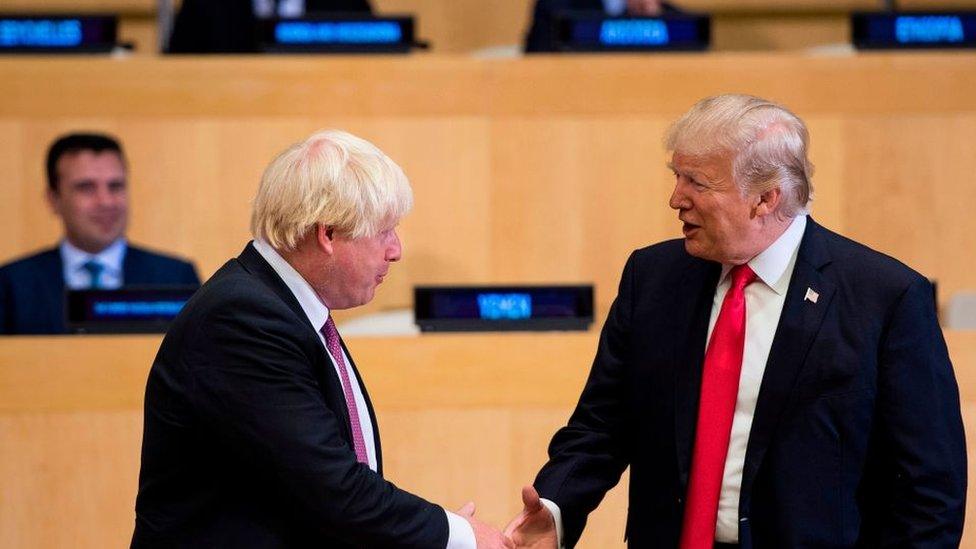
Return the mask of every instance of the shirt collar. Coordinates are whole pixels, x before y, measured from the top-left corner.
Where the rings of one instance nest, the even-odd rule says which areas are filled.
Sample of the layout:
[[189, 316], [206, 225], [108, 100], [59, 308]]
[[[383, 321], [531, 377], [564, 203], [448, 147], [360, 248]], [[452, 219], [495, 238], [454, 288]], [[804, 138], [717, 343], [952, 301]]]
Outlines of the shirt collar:
[[309, 283], [268, 243], [260, 239], [255, 239], [253, 243], [256, 250], [269, 264], [282, 280], [298, 301], [302, 309], [315, 330], [321, 330], [330, 314], [328, 307], [323, 303]]
[[82, 269], [84, 264], [93, 259], [102, 265], [105, 272], [113, 276], [121, 275], [123, 261], [127, 246], [126, 239], [121, 237], [97, 254], [91, 254], [80, 249], [71, 244], [67, 239], [63, 239], [60, 244], [60, 253], [65, 266], [70, 273]]
[[[789, 282], [788, 269], [794, 261], [805, 230], [807, 219], [806, 214], [795, 217], [785, 232], [767, 248], [748, 262], [751, 269], [756, 273], [757, 277], [776, 293], [782, 295], [787, 291]], [[726, 279], [733, 266], [729, 265], [723, 265], [721, 277], [722, 282]]]
[[613, 17], [621, 16], [626, 12], [626, 0], [603, 0], [603, 5], [605, 13]]

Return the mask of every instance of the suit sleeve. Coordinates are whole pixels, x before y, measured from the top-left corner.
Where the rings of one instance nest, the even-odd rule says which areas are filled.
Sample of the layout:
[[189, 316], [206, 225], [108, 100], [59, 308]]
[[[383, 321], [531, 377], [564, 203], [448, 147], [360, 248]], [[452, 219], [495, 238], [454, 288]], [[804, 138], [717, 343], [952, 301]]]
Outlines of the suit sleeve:
[[12, 306], [10, 292], [10, 281], [5, 268], [0, 270], [0, 335], [10, 334], [11, 330], [11, 315], [8, 309]]
[[597, 352], [587, 381], [576, 408], [567, 425], [555, 434], [549, 446], [549, 460], [539, 473], [534, 483], [541, 496], [555, 503], [561, 511], [564, 531], [563, 544], [567, 547], [574, 547], [581, 535], [589, 513], [598, 506], [607, 491], [617, 484], [630, 459], [626, 439], [628, 417], [625, 395], [630, 364], [629, 349], [632, 300], [635, 272], [633, 254], [623, 273], [617, 297], [612, 305], [601, 335]]
[[395, 486], [358, 461], [342, 436], [342, 420], [327, 405], [310, 366], [306, 343], [298, 336], [293, 319], [284, 319], [275, 307], [256, 307], [242, 298], [238, 307], [223, 307], [210, 313], [199, 327], [199, 335], [180, 352], [188, 357], [189, 378], [192, 385], [192, 402], [207, 429], [250, 469], [280, 490], [279, 497], [293, 508], [289, 511], [323, 531], [323, 537], [339, 538], [354, 546], [444, 548], [448, 539], [448, 522], [443, 509]]
[[183, 282], [187, 284], [199, 286], [201, 282], [194, 264], [189, 262], [185, 263], [183, 279]]
[[527, 53], [535, 53], [552, 51], [553, 33], [553, 23], [552, 19], [556, 8], [554, 4], [556, 0], [537, 0], [534, 5], [532, 18], [528, 32], [525, 40], [524, 51]]
[[919, 277], [906, 290], [891, 315], [880, 351], [877, 419], [880, 434], [889, 457], [892, 474], [890, 506], [879, 522], [881, 527], [880, 546], [928, 548], [958, 547], [962, 531], [967, 478], [965, 441], [960, 412], [959, 393], [944, 340], [936, 318], [931, 287], [926, 279]]

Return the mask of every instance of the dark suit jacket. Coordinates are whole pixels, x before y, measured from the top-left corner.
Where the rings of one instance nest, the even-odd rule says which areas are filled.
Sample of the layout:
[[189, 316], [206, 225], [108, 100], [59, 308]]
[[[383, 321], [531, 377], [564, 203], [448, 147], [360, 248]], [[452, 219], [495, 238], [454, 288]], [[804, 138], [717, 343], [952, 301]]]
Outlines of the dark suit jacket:
[[[0, 334], [54, 334], [65, 333], [65, 283], [63, 273], [63, 264], [59, 249], [55, 247], [7, 264], [0, 268]], [[155, 253], [129, 245], [123, 259], [123, 281], [125, 286], [154, 285], [199, 285], [199, 279], [192, 264], [172, 257]]]
[[[931, 285], [925, 278], [894, 260], [808, 221], [761, 385], [745, 459], [739, 507], [739, 535], [742, 548], [957, 547], [961, 536], [966, 488], [966, 456], [957, 385], [935, 313]], [[618, 294], [604, 326], [593, 368], [573, 416], [551, 441], [550, 458], [535, 480], [540, 494], [560, 505], [569, 547], [579, 539], [587, 517], [629, 464], [631, 468], [627, 530], [631, 547], [676, 547], [679, 539], [690, 466], [708, 324], [721, 265], [687, 255], [682, 240], [672, 240], [634, 252], [625, 266]], [[803, 299], [809, 287], [820, 294], [816, 303]]]
[[[164, 338], [150, 373], [146, 390], [144, 435], [133, 547], [237, 547], [260, 548], [299, 547], [393, 547], [444, 548], [448, 539], [448, 523], [443, 509], [398, 488], [356, 460], [342, 386], [318, 336], [293, 294], [253, 246], [249, 244], [240, 256], [227, 262], [189, 301]], [[381, 460], [378, 431], [367, 392], [356, 372], [373, 421], [377, 459]]]
[[[524, 49], [525, 53], [537, 53], [557, 51], [555, 47], [555, 16], [561, 12], [574, 11], [604, 12], [604, 5], [602, 0], [537, 0], [534, 7], [531, 25], [525, 39]], [[666, 15], [680, 13], [678, 9], [666, 2], [662, 2], [662, 12]]]
[[[256, 52], [259, 44], [256, 29], [257, 20], [254, 13], [252, 0], [185, 0], [175, 20], [167, 53], [249, 53]], [[368, 0], [306, 0], [306, 13], [325, 12], [354, 13], [370, 13], [371, 9]]]

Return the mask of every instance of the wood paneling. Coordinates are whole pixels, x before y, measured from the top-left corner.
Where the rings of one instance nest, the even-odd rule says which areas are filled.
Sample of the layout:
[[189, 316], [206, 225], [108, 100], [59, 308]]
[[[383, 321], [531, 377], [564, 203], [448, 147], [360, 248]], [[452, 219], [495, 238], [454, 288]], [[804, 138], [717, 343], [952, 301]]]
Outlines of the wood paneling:
[[[546, 458], [545, 449], [554, 431], [566, 422], [585, 380], [597, 340], [596, 330], [587, 333], [543, 334], [428, 335], [404, 338], [360, 338], [347, 341], [377, 407], [388, 477], [399, 485], [453, 509], [473, 499], [483, 520], [502, 526], [521, 509], [517, 491], [531, 480]], [[0, 494], [0, 548], [57, 547], [97, 548], [125, 546], [131, 534], [141, 438], [141, 406], [145, 377], [160, 340], [159, 336], [7, 338], [0, 347]], [[976, 445], [976, 332], [947, 332], [947, 339], [961, 389], [970, 453]], [[627, 502], [627, 474], [590, 518], [580, 548], [621, 547]], [[976, 535], [968, 532], [962, 547], [976, 548]]]
[[405, 255], [372, 305], [348, 313], [354, 315], [410, 305], [412, 285], [430, 283], [595, 282], [600, 316], [614, 295], [621, 267], [631, 250], [679, 234], [674, 214], [666, 207], [671, 182], [660, 140], [667, 125], [700, 96], [730, 91], [749, 92], [782, 101], [807, 120], [812, 135], [812, 158], [817, 167], [813, 213], [820, 222], [894, 256], [940, 282], [942, 303], [955, 291], [976, 288], [975, 256], [966, 253], [976, 226], [967, 212], [976, 199], [972, 178], [976, 166], [968, 148], [976, 132], [976, 55], [960, 54], [872, 54], [838, 58], [759, 54], [482, 61], [444, 57], [347, 59], [290, 58], [277, 60], [236, 58], [92, 60], [82, 64], [57, 59], [0, 60], [0, 126], [6, 139], [0, 141], [0, 188], [9, 199], [0, 203], [0, 258], [10, 258], [56, 241], [60, 227], [43, 201], [43, 158], [48, 142], [71, 128], [105, 130], [121, 136], [131, 157], [132, 240], [192, 257], [207, 276], [240, 250], [247, 239], [250, 203], [264, 166], [280, 149], [322, 127], [341, 127], [374, 141], [404, 167], [416, 191], [416, 207], [401, 226]]

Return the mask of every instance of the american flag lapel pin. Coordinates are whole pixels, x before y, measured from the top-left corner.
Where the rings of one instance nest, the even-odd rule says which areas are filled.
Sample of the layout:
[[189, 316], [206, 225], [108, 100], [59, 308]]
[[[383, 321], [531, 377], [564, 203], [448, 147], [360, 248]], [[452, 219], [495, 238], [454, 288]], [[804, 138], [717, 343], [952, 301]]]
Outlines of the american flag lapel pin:
[[804, 300], [809, 301], [815, 304], [818, 302], [819, 294], [811, 288], [807, 288]]

